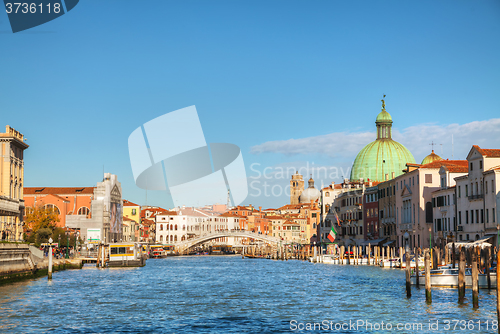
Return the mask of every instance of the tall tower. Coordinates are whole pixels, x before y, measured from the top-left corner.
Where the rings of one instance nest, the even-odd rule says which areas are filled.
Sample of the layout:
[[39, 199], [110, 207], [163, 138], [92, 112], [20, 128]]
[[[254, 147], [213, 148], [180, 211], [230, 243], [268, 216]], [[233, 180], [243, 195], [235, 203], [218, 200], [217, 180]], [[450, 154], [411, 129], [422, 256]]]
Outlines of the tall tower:
[[296, 173], [292, 175], [292, 177], [290, 181], [290, 204], [299, 204], [299, 197], [303, 191], [304, 189], [304, 181], [302, 175], [297, 172], [299, 171], [296, 171]]

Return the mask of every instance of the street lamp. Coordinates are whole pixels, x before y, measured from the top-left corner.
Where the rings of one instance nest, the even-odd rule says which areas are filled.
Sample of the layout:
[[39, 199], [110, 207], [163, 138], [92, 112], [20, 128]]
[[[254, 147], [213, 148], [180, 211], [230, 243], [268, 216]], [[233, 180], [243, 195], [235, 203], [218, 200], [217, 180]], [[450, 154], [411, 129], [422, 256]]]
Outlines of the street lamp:
[[69, 259], [69, 240], [70, 232], [67, 230], [65, 233], [67, 237], [67, 242], [66, 255], [66, 259]]

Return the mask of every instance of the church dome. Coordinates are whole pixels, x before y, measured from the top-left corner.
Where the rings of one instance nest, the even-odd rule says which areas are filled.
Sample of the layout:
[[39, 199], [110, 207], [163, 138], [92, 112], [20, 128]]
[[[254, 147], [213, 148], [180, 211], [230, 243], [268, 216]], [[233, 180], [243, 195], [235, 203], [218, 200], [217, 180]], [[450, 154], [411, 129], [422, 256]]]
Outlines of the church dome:
[[376, 119], [376, 123], [381, 122], [388, 122], [392, 123], [392, 118], [390, 114], [389, 114], [385, 109], [380, 112]]
[[423, 159], [421, 164], [427, 164], [435, 161], [442, 160], [442, 158], [436, 154], [435, 155], [434, 150], [432, 150], [431, 154], [430, 154]]
[[319, 190], [314, 187], [314, 181], [311, 177], [308, 182], [309, 186], [309, 187], [302, 192], [299, 198], [299, 202], [302, 203], [308, 203], [312, 200], [313, 202], [319, 199], [320, 195], [320, 194]]
[[350, 177], [351, 181], [356, 181], [360, 179], [375, 181], [384, 181], [387, 179], [391, 179], [402, 174], [402, 170], [405, 169], [407, 163], [415, 163], [415, 159], [409, 150], [403, 145], [397, 142], [392, 139], [392, 118], [389, 113], [385, 110], [385, 101], [382, 99], [382, 112], [378, 115], [376, 120], [377, 132], [377, 139], [367, 145], [359, 152], [354, 161], [351, 171]]

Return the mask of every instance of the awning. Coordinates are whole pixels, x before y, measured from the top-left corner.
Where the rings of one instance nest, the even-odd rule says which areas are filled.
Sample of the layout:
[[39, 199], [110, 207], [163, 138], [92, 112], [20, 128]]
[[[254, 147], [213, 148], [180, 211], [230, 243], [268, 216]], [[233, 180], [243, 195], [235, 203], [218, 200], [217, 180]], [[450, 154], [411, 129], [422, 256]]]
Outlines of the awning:
[[[488, 235], [490, 236], [485, 236], [475, 241], [469, 242], [455, 242], [455, 248], [458, 249], [461, 247], [463, 247], [467, 249], [473, 247], [479, 247], [483, 249], [487, 247], [492, 247], [492, 244], [487, 241], [494, 237], [494, 235]], [[448, 243], [447, 246], [450, 250], [452, 247], [453, 243]]]
[[384, 247], [390, 246], [395, 243], [395, 240], [391, 240], [383, 244], [383, 248]]
[[370, 244], [372, 246], [379, 246], [379, 244], [383, 242], [388, 238], [383, 238], [379, 239], [371, 240], [366, 240], [359, 244], [362, 245], [368, 245]]

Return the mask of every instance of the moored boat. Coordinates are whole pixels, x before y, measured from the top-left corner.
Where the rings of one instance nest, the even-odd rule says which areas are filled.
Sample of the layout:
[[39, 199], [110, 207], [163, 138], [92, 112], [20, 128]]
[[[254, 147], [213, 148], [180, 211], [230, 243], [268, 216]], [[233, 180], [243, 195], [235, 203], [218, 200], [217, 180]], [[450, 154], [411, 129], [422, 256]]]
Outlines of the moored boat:
[[[449, 266], [444, 266], [438, 269], [430, 269], [430, 276], [431, 286], [433, 287], [454, 288], [458, 287], [458, 268], [452, 268]], [[479, 288], [488, 288], [487, 275], [483, 273], [478, 275], [478, 284]], [[466, 287], [472, 287], [472, 279], [471, 268], [466, 268], [465, 273], [465, 283]], [[491, 288], [496, 288], [497, 284], [496, 273], [496, 268], [492, 268], [490, 271], [490, 280]], [[425, 283], [425, 272], [421, 272], [419, 275], [419, 284], [423, 286]], [[411, 284], [416, 286], [416, 276], [414, 273], [411, 277]]]

